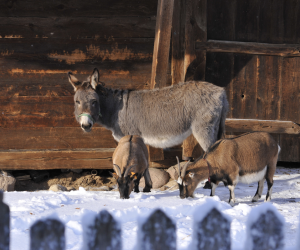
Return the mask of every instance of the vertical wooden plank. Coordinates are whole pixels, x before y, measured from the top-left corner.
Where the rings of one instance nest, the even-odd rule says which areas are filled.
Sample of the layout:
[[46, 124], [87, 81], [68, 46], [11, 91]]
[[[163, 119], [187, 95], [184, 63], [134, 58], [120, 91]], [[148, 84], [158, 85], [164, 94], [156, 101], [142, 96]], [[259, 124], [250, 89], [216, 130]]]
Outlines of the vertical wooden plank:
[[141, 220], [139, 223], [138, 238], [138, 245], [137, 249], [150, 250], [176, 250], [176, 224], [167, 216], [161, 210], [157, 209], [150, 216], [150, 217], [145, 220]]
[[223, 1], [215, 0], [211, 0], [207, 2], [207, 39], [217, 40], [221, 40], [234, 41], [234, 35], [235, 15], [236, 11], [235, 8], [236, 4], [236, 0], [221, 0]]
[[[195, 51], [195, 41], [207, 41], [207, 0], [186, 0], [185, 27], [184, 38], [185, 36], [185, 47], [183, 72], [182, 73], [186, 81], [191, 80], [205, 80], [206, 56], [206, 51]], [[192, 158], [197, 158], [202, 154], [202, 150], [195, 150], [198, 143], [192, 134], [184, 141], [182, 147], [183, 147], [182, 158], [184, 160], [188, 160]]]
[[[167, 86], [167, 74], [169, 62], [169, 57], [170, 43], [172, 23], [173, 12], [174, 6], [174, 0], [158, 0], [157, 15], [156, 23], [155, 36], [153, 56], [152, 66], [151, 81], [150, 85], [152, 89], [155, 88], [161, 88]], [[163, 149], [148, 147], [149, 153], [149, 158], [150, 162], [154, 161], [163, 160], [164, 156]]]
[[280, 84], [278, 80], [280, 78], [281, 70], [281, 58], [274, 56], [258, 56], [258, 61], [257, 83], [257, 119], [270, 120], [275, 120], [279, 118], [280, 100], [279, 94], [280, 88]]
[[36, 222], [31, 226], [30, 231], [30, 250], [64, 250], [65, 248], [65, 228], [63, 224], [59, 221], [55, 219], [48, 219], [44, 220], [40, 220]]
[[3, 250], [9, 250], [10, 236], [10, 210], [8, 206], [3, 201], [3, 192], [4, 191], [0, 190], [0, 233], [0, 249]]
[[[299, 94], [300, 88], [300, 74], [299, 70], [300, 64], [300, 58], [283, 58], [282, 61], [281, 91], [280, 106], [280, 120], [289, 120], [300, 124], [300, 110], [299, 112], [300, 98]], [[280, 135], [280, 141], [281, 151], [279, 157], [280, 161], [291, 161], [295, 162], [300, 161], [300, 142], [298, 136], [286, 135]]]
[[258, 56], [248, 55], [234, 54], [234, 75], [233, 80], [232, 105], [231, 107], [232, 111], [232, 118], [241, 118], [256, 119], [256, 85], [257, 65], [256, 61]]
[[169, 58], [170, 40], [171, 34], [172, 18], [173, 14], [174, 0], [159, 0], [158, 2], [156, 23], [155, 38], [153, 56], [152, 66], [151, 83], [151, 88], [161, 88], [166, 86], [167, 80], [167, 74]]
[[242, 1], [237, 1], [236, 4], [236, 13], [235, 34], [235, 40], [237, 41], [248, 42], [257, 42], [258, 40], [258, 17], [257, 19], [259, 7], [258, 9], [259, 4], [257, 3], [261, 0], [244, 0]]
[[186, 7], [186, 0], [174, 0], [174, 8], [172, 22], [172, 39], [171, 43], [172, 43], [171, 67], [172, 85], [177, 84], [180, 82], [184, 82], [185, 78], [184, 58], [185, 54], [185, 29]]

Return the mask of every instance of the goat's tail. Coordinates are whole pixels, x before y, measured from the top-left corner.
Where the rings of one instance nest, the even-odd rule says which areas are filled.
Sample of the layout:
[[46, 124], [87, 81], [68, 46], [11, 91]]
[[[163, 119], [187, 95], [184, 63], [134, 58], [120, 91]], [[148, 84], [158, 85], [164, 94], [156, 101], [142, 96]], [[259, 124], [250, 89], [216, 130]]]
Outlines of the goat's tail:
[[228, 110], [228, 106], [229, 106], [225, 92], [224, 90], [223, 100], [222, 105], [223, 105], [222, 108], [220, 119], [219, 128], [217, 138], [217, 140], [219, 140], [223, 138], [225, 138], [225, 122]]

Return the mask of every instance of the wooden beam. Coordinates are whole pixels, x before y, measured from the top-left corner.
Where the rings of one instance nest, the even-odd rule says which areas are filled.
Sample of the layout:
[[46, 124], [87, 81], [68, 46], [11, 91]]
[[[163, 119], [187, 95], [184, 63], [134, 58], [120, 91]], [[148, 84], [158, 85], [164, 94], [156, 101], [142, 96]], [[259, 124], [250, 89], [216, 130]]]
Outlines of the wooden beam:
[[154, 47], [153, 56], [152, 67], [151, 84], [151, 88], [158, 88], [165, 87], [167, 82], [167, 73], [169, 61], [170, 38], [171, 36], [172, 19], [174, 3], [174, 0], [159, 0], [158, 2], [155, 35]]
[[65, 150], [29, 150], [13, 150], [0, 151], [0, 169], [5, 170], [28, 170], [32, 169], [34, 170], [57, 169], [112, 169], [112, 155], [114, 151], [114, 148], [101, 148], [103, 149]]
[[245, 42], [227, 41], [209, 40], [207, 41], [198, 41], [196, 44], [196, 50], [202, 51], [213, 52], [234, 53], [238, 53], [258, 55], [269, 55], [287, 57], [296, 57], [300, 56], [300, 44], [271, 44], [265, 43]]
[[[207, 41], [207, 19], [206, 14], [207, 4], [207, 0], [175, 0], [174, 7], [172, 35], [172, 59], [171, 66], [172, 84], [177, 84], [184, 81], [191, 80], [205, 80], [205, 75], [206, 51], [195, 51], [195, 41]], [[201, 150], [194, 150], [198, 143], [196, 139], [191, 135], [183, 142], [183, 146], [182, 158], [185, 160], [198, 156], [202, 153]]]
[[[169, 62], [169, 57], [170, 43], [172, 23], [172, 19], [174, 4], [174, 0], [159, 0], [158, 2], [156, 23], [155, 36], [153, 56], [152, 67], [151, 79], [150, 88], [161, 88], [167, 86], [167, 74]], [[150, 162], [162, 160], [164, 159], [164, 154], [163, 149], [157, 148], [148, 147], [149, 155], [149, 160]]]
[[226, 119], [226, 123], [225, 124], [226, 128], [226, 132], [249, 132], [258, 131], [271, 133], [282, 134], [292, 134], [299, 135], [300, 133], [300, 125], [291, 121], [267, 120], [245, 119]]

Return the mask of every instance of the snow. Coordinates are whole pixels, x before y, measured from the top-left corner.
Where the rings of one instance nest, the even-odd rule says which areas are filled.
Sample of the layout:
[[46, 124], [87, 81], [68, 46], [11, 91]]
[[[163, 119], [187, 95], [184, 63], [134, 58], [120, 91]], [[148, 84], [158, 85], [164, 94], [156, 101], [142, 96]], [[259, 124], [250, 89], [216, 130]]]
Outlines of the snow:
[[[216, 191], [216, 196], [211, 198], [209, 190], [202, 188], [205, 182], [201, 182], [196, 190], [194, 198], [180, 199], [178, 190], [172, 191], [160, 191], [156, 190], [149, 193], [131, 193], [129, 200], [119, 200], [119, 192], [106, 191], [85, 191], [83, 187], [76, 191], [55, 193], [51, 191], [29, 192], [4, 192], [4, 202], [10, 206], [11, 216], [10, 223], [11, 229], [10, 233], [11, 241], [10, 250], [28, 250], [30, 242], [29, 235], [31, 225], [39, 219], [44, 219], [49, 216], [58, 218], [66, 225], [66, 249], [71, 250], [83, 249], [83, 232], [82, 225], [89, 224], [92, 217], [104, 209], [110, 212], [120, 224], [122, 231], [122, 241], [123, 249], [135, 249], [138, 227], [138, 220], [152, 213], [155, 208], [159, 208], [168, 215], [168, 217], [176, 223], [177, 231], [177, 249], [183, 250], [188, 249], [191, 242], [194, 212], [202, 205], [214, 206], [231, 220], [231, 242], [233, 250], [243, 249], [246, 241], [246, 228], [248, 216], [263, 204], [267, 190], [266, 183], [261, 200], [256, 203], [251, 202], [257, 188], [257, 183], [251, 184], [238, 184], [235, 189], [236, 203], [234, 207], [228, 206], [229, 190], [220, 184]], [[278, 167], [275, 176], [271, 203], [285, 220], [284, 233], [285, 250], [296, 249], [296, 241], [298, 234], [300, 203], [300, 169], [288, 169]], [[202, 218], [197, 213], [197, 219]]]

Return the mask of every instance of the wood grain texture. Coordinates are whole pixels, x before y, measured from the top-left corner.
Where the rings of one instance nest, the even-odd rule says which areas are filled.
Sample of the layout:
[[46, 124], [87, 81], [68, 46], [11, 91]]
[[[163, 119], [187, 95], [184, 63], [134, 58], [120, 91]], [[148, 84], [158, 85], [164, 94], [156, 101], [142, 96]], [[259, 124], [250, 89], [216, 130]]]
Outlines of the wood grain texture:
[[277, 44], [263, 43], [247, 42], [227, 41], [209, 40], [206, 42], [197, 42], [196, 45], [197, 50], [205, 50], [209, 52], [235, 53], [262, 55], [285, 56], [285, 57], [290, 56], [300, 56], [300, 46], [297, 44]]
[[174, 4], [174, 0], [159, 0], [157, 10], [157, 16], [155, 32], [155, 37], [153, 55], [152, 63], [151, 84], [151, 88], [161, 88], [167, 86], [167, 74], [169, 62], [169, 57], [170, 43], [172, 23], [173, 12]]
[[32, 169], [36, 170], [55, 169], [112, 169], [112, 156], [114, 149], [100, 148], [102, 149], [67, 150], [46, 150], [36, 151], [32, 150], [10, 151], [0, 151], [0, 168], [3, 170], [19, 170], [26, 169], [28, 170]]
[[271, 133], [284, 134], [290, 134], [299, 135], [300, 133], [300, 127], [298, 124], [291, 121], [266, 120], [248, 119], [226, 119], [226, 131], [229, 132], [251, 132], [258, 131]]
[[77, 123], [75, 127], [44, 127], [40, 128], [36, 127], [4, 128], [0, 128], [0, 133], [2, 138], [0, 146], [0, 150], [16, 150], [27, 149], [25, 150], [34, 149], [38, 150], [45, 149], [67, 149], [90, 148], [114, 148], [118, 145], [112, 136], [112, 132], [104, 128], [97, 125], [88, 133], [84, 133]]
[[90, 17], [78, 17], [74, 18], [66, 17], [39, 17], [34, 16], [30, 17], [0, 17], [0, 38], [19, 38], [32, 39], [36, 38], [63, 39], [89, 39], [110, 38], [111, 40], [115, 38], [145, 38], [154, 37], [155, 27], [155, 20], [150, 16], [125, 17], [117, 16], [113, 16], [97, 18], [92, 16]]
[[157, 0], [146, 1], [134, 0], [116, 0], [106, 1], [92, 0], [88, 1], [74, 0], [70, 2], [64, 0], [50, 1], [29, 0], [27, 1], [16, 0], [14, 1], [4, 1], [0, 3], [0, 16], [3, 17], [17, 16], [24, 17], [53, 17], [51, 16], [60, 17], [87, 17], [94, 16], [92, 17], [111, 16], [155, 16], [157, 8]]

